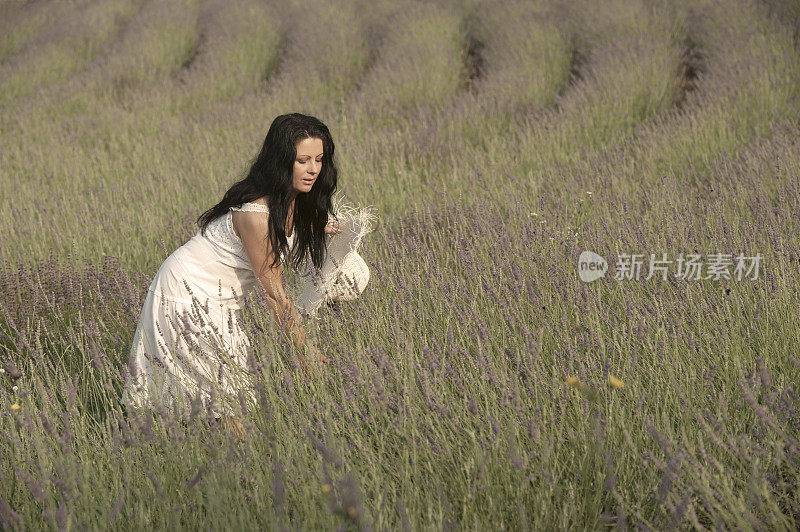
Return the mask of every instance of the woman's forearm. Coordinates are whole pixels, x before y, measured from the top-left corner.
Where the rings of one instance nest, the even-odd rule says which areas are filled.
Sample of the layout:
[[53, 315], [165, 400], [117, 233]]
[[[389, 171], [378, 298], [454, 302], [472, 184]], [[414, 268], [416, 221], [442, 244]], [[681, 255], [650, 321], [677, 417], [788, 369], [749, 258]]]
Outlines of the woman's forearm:
[[275, 321], [281, 330], [285, 332], [296, 349], [302, 349], [306, 341], [306, 330], [301, 326], [299, 316], [294, 306], [288, 297], [282, 297], [276, 294], [279, 297], [269, 296], [270, 306], [272, 308]]
[[307, 333], [301, 324], [299, 316], [293, 304], [287, 298], [286, 303], [286, 309], [283, 314], [284, 320], [280, 325], [286, 332], [292, 342], [293, 346], [298, 350], [302, 349], [305, 345], [307, 337]]
[[284, 290], [282, 280], [268, 277], [261, 278], [261, 283], [266, 292], [270, 308], [273, 312], [275, 320], [280, 329], [286, 333], [294, 347], [299, 350], [305, 346], [306, 340], [306, 331], [301, 325], [300, 318], [296, 309]]

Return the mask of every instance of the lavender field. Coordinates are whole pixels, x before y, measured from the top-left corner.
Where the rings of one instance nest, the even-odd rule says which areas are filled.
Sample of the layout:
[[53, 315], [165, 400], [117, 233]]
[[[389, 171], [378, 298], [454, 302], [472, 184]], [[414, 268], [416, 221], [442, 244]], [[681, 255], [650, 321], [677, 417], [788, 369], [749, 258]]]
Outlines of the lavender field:
[[[699, 529], [796, 530], [800, 525], [800, 5], [791, 0], [563, 0], [368, 1], [160, 0], [1, 0], [0, 22], [0, 529], [189, 529], [384, 530]], [[246, 329], [257, 352], [254, 405], [243, 397], [240, 406], [247, 437], [241, 442], [198, 411], [190, 423], [127, 412], [120, 401], [130, 347], [147, 287], [163, 259], [197, 232], [195, 222], [247, 168], [275, 115], [296, 111], [317, 116], [329, 126], [337, 146], [341, 193], [352, 204], [373, 205], [380, 222], [361, 253], [373, 272], [363, 297], [325, 310], [312, 335], [331, 362], [319, 379], [309, 380], [276, 329], [260, 291], [248, 301]], [[586, 250], [607, 260], [606, 276], [589, 283], [580, 279], [578, 258]], [[696, 254], [706, 268], [696, 276], [680, 272], [677, 260]], [[759, 268], [736, 277], [739, 256], [760, 257]], [[673, 261], [666, 272], [647, 277], [651, 255]], [[622, 268], [634, 253], [645, 257], [639, 278]], [[719, 253], [734, 263], [716, 276], [710, 265]]]

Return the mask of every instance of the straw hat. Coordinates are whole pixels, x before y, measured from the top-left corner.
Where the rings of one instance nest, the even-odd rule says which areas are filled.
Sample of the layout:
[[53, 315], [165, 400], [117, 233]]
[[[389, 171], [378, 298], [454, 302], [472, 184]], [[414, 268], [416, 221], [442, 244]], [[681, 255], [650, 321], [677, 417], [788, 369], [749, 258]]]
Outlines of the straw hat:
[[315, 317], [319, 308], [328, 301], [350, 301], [356, 299], [364, 290], [370, 278], [370, 270], [363, 258], [358, 253], [358, 249], [364, 236], [373, 230], [374, 215], [371, 207], [359, 208], [340, 204], [334, 207], [334, 216], [341, 232], [327, 236], [326, 245], [327, 252], [324, 263], [318, 271], [314, 271], [300, 288], [297, 306], [299, 311], [307, 317]]
[[330, 300], [339, 301], [350, 301], [356, 299], [365, 289], [370, 277], [370, 271], [364, 259], [356, 252], [352, 251], [345, 256], [339, 269], [335, 279], [330, 287], [328, 296]]

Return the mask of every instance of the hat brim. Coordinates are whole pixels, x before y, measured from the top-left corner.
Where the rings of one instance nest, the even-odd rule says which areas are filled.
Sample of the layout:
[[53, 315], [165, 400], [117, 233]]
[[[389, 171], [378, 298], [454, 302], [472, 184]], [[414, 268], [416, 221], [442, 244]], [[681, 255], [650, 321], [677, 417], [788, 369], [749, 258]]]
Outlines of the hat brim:
[[[300, 288], [297, 304], [298, 310], [308, 317], [314, 317], [317, 311], [327, 300], [336, 299], [348, 300], [353, 299], [362, 292], [369, 278], [369, 271], [358, 251], [364, 236], [373, 230], [374, 215], [371, 207], [361, 208], [339, 205], [335, 211], [334, 216], [338, 223], [339, 233], [326, 236], [326, 257], [322, 266], [318, 271], [313, 272]], [[341, 286], [343, 282], [348, 282], [349, 288]], [[350, 254], [356, 254], [346, 260]]]

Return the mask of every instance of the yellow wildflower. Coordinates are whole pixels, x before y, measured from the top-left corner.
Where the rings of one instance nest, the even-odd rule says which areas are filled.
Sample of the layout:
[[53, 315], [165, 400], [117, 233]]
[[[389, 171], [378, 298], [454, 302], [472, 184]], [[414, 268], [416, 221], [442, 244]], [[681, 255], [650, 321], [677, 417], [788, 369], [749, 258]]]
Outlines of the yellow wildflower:
[[577, 377], [573, 376], [572, 376], [567, 379], [566, 384], [571, 387], [575, 387], [579, 385], [580, 381]]
[[623, 381], [622, 381], [618, 378], [613, 376], [609, 376], [608, 381], [610, 385], [614, 388], [619, 389], [623, 387], [624, 385]]
[[20, 409], [20, 405], [17, 403], [15, 403], [11, 405], [11, 409], [14, 410], [18, 410]]
[[322, 488], [323, 493], [328, 493], [331, 489], [330, 485], [328, 484], [324, 484], [323, 483]]
[[349, 506], [351, 507], [348, 507], [348, 514], [351, 518], [355, 518], [357, 514], [356, 510], [353, 506]]

